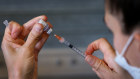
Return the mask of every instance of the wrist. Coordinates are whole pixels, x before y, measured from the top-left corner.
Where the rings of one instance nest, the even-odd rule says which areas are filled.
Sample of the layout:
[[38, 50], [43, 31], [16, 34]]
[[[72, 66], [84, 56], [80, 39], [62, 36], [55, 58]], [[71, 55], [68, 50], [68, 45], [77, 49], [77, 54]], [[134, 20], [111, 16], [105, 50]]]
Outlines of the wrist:
[[17, 70], [17, 71], [8, 72], [9, 79], [23, 79], [22, 74], [21, 76], [21, 71]]

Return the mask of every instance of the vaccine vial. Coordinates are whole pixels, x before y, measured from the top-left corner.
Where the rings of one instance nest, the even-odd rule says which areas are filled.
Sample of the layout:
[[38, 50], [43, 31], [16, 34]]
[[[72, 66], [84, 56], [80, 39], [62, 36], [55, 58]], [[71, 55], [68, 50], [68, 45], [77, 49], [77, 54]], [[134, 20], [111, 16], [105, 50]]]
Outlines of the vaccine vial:
[[53, 31], [52, 28], [48, 27], [50, 26], [43, 20], [41, 19], [37, 22], [43, 25], [44, 27], [44, 31], [48, 32], [46, 33], [50, 35], [52, 32]]

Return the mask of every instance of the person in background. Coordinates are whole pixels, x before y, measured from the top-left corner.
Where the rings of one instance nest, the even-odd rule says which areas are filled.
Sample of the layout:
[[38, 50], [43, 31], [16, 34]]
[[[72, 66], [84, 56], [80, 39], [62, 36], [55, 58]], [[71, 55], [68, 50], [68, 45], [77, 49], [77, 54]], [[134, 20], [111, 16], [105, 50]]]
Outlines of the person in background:
[[[108, 28], [112, 31], [113, 35], [114, 43], [114, 48], [110, 45], [108, 41], [104, 38], [99, 39], [95, 41], [90, 44], [85, 52], [86, 56], [85, 60], [91, 65], [93, 71], [95, 71], [98, 76], [102, 79], [132, 79], [132, 78], [136, 79], [140, 79], [140, 61], [139, 63], [140, 54], [140, 11], [139, 13], [140, 7], [140, 1], [138, 0], [105, 0], [105, 22]], [[2, 47], [3, 52], [6, 63], [7, 66], [9, 79], [37, 79], [37, 63], [39, 51], [40, 51], [43, 45], [47, 39], [49, 35], [46, 34], [46, 32], [43, 32], [43, 26], [37, 22], [40, 19], [44, 19], [42, 20], [47, 21], [47, 17], [43, 15], [35, 18], [26, 23], [21, 27], [18, 23], [14, 22], [13, 21], [9, 23], [8, 27], [6, 27], [5, 33], [3, 38]], [[100, 59], [95, 56], [91, 54], [97, 50], [99, 50], [103, 53], [104, 57], [103, 59]], [[48, 24], [52, 27], [50, 23]], [[27, 40], [24, 39], [27, 37]]]
[[[86, 56], [87, 54], [86, 60], [92, 67], [93, 71], [95, 71], [100, 78], [107, 79], [132, 79], [130, 78], [136, 79], [140, 79], [140, 61], [139, 63], [140, 57], [140, 0], [105, 0], [105, 22], [107, 26], [111, 31], [113, 33], [114, 49], [112, 47], [106, 39], [102, 38], [95, 41], [91, 43], [88, 47], [86, 51]], [[92, 53], [97, 50], [103, 51], [102, 52], [104, 56], [103, 60], [100, 59], [94, 56], [92, 56]]]

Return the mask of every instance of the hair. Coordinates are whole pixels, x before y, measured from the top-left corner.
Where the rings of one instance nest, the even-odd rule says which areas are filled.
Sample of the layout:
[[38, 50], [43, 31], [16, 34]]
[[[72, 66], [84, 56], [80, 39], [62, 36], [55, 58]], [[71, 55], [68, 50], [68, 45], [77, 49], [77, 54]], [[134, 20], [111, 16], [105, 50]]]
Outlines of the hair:
[[111, 14], [115, 13], [116, 14], [120, 13], [121, 12], [122, 16], [123, 20], [122, 18], [123, 24], [123, 32], [127, 34], [130, 34], [135, 30], [133, 29], [140, 28], [140, 0], [106, 0], [109, 2], [109, 6]]

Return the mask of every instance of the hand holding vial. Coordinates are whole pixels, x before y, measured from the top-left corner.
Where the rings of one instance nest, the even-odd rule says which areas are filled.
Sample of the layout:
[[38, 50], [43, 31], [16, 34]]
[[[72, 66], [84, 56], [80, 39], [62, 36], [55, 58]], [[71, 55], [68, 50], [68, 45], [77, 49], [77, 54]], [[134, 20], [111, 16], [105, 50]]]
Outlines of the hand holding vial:
[[[5, 32], [2, 43], [2, 48], [4, 56], [6, 63], [6, 67], [7, 65], [9, 79], [36, 79], [37, 77], [37, 70], [38, 56], [39, 52], [47, 39], [48, 39], [49, 35], [46, 31], [42, 30], [44, 29], [44, 25], [40, 23], [37, 22], [41, 19], [44, 19], [42, 20], [47, 21], [47, 17], [43, 15], [35, 18], [29, 21], [22, 26], [17, 23], [18, 22], [11, 21], [8, 25], [5, 30]], [[52, 29], [52, 25], [48, 22], [47, 23], [50, 29], [51, 27]], [[27, 37], [27, 40], [24, 39]], [[49, 33], [51, 33], [50, 31]]]

